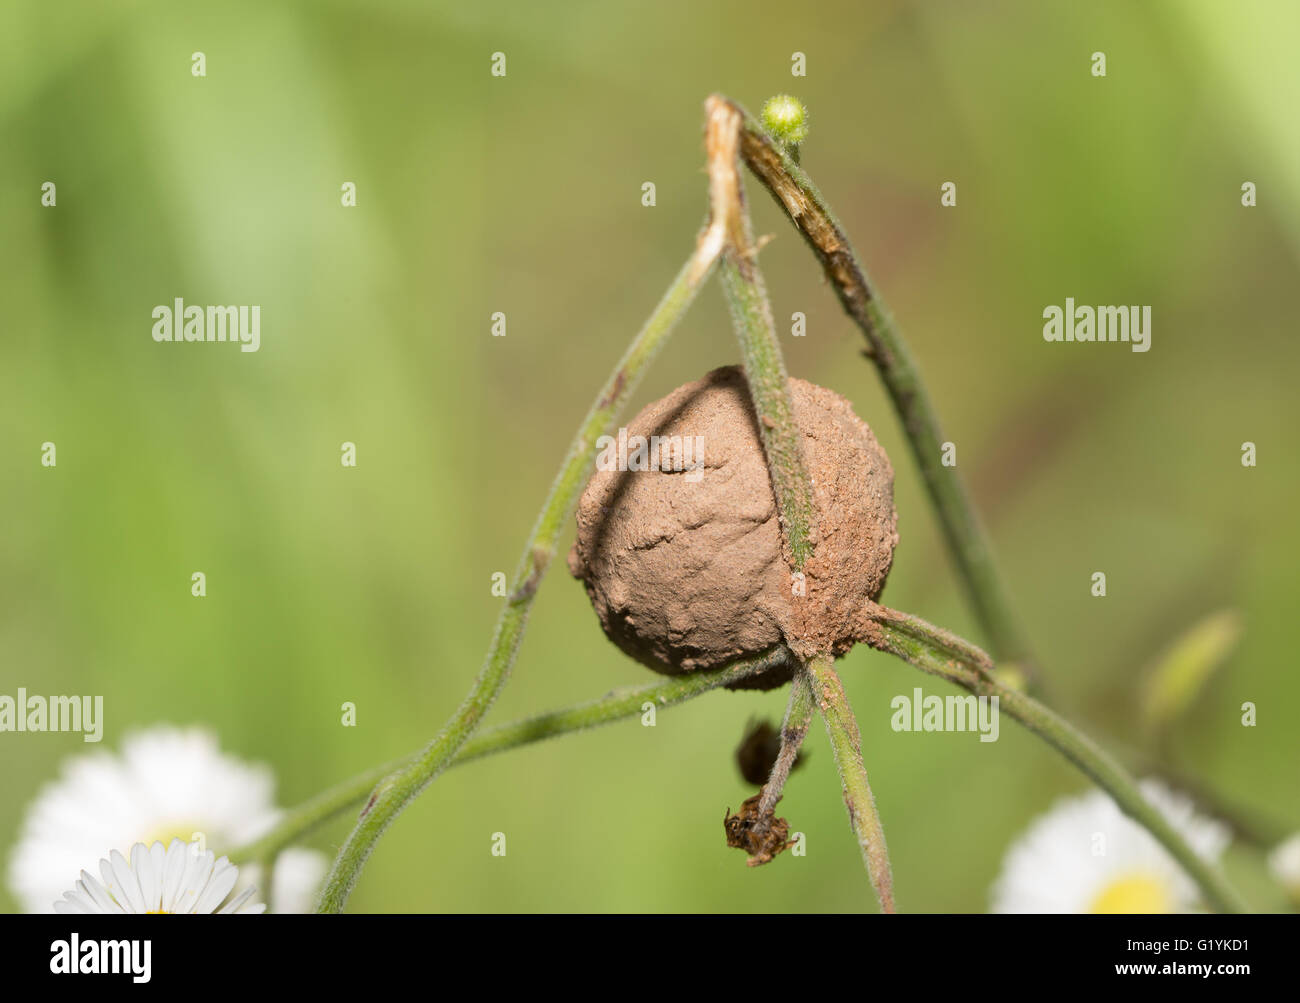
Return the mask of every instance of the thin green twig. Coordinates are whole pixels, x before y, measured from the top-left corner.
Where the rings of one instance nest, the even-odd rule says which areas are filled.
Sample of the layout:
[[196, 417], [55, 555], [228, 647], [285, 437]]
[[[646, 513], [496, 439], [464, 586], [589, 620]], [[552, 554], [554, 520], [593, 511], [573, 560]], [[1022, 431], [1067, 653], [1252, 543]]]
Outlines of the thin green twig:
[[893, 319], [869, 283], [864, 267], [824, 198], [800, 165], [739, 105], [719, 95], [710, 100], [726, 104], [741, 118], [740, 157], [790, 217], [817, 257], [847, 314], [859, 326], [867, 342], [866, 354], [873, 360], [895, 407], [942, 526], [948, 546], [966, 586], [966, 591], [991, 647], [1005, 666], [1013, 662], [1028, 670], [1034, 664], [1031, 649], [992, 560], [987, 538], [955, 467], [944, 467], [940, 459], [944, 440], [938, 417], [917, 367]]
[[810, 677], [806, 672], [796, 671], [793, 676], [786, 712], [781, 726], [779, 751], [769, 776], [762, 789], [758, 815], [765, 818], [772, 815], [807, 734], [815, 710]]
[[720, 277], [741, 348], [742, 360], [775, 495], [793, 571], [802, 571], [813, 550], [813, 500], [802, 451], [801, 436], [795, 420], [787, 373], [762, 275], [757, 265], [752, 229], [740, 181], [737, 150], [741, 120], [730, 105], [712, 100], [706, 105], [706, 132], [715, 212], [725, 213], [729, 218], [727, 243], [720, 268]]
[[[715, 115], [729, 114], [741, 120], [740, 155], [789, 216], [816, 255], [847, 313], [867, 337], [868, 355], [875, 362], [901, 420], [980, 622], [1002, 660], [1032, 666], [1031, 651], [994, 567], [985, 535], [955, 470], [941, 465], [942, 436], [936, 414], [917, 368], [890, 315], [870, 287], [864, 268], [823, 196], [797, 162], [740, 106], [715, 94], [708, 103]], [[1158, 811], [1148, 803], [1124, 770], [1090, 740], [1044, 706], [996, 677], [990, 657], [969, 642], [912, 616], [882, 609], [880, 647], [928, 671], [944, 676], [978, 694], [994, 694], [1012, 716], [1054, 746], [1115, 799], [1121, 808], [1155, 836], [1199, 884], [1208, 901], [1220, 911], [1240, 911], [1241, 901], [1219, 872], [1196, 854]], [[836, 690], [842, 695], [828, 655], [808, 663], [834, 706]], [[832, 736], [833, 744], [851, 760], [857, 728], [847, 711], [841, 734]], [[840, 766], [848, 797], [849, 776]]]
[[857, 838], [866, 868], [883, 912], [892, 914], [895, 910], [892, 876], [884, 832], [871, 790], [861, 752], [860, 732], [831, 656], [821, 655], [807, 663], [804, 670], [811, 676], [814, 699], [825, 723], [842, 784], [842, 791], [852, 827]]
[[993, 660], [976, 646], [917, 617], [878, 606], [873, 614], [881, 634], [872, 646], [896, 656], [925, 671], [943, 677], [974, 694], [998, 698], [998, 707], [1055, 748], [1115, 800], [1121, 809], [1157, 839], [1197, 884], [1209, 905], [1219, 912], [1245, 912], [1245, 904], [1217, 868], [1196, 853], [1164, 815], [1148, 802], [1128, 773], [1099, 746], [1055, 713], [1031, 697], [1005, 684], [993, 671]]
[[[801, 446], [801, 435], [794, 418], [788, 380], [752, 238], [752, 226], [744, 202], [735, 149], [743, 120], [740, 111], [733, 104], [715, 97], [706, 102], [706, 134], [714, 185], [731, 220], [720, 274], [742, 350], [746, 375], [795, 571], [801, 570], [814, 547], [812, 487]], [[861, 755], [859, 732], [829, 653], [809, 649], [809, 645], [796, 638], [787, 641], [804, 662], [798, 672], [806, 675], [812, 701], [821, 711], [832, 743], [853, 830], [858, 839], [869, 876], [884, 912], [894, 912], [892, 881], [881, 823], [875, 809]], [[790, 698], [794, 709], [798, 692]]]
[[580, 427], [528, 540], [483, 666], [461, 706], [421, 754], [377, 785], [355, 828], [336, 857], [317, 907], [317, 912], [340, 913], [376, 843], [398, 814], [436, 778], [470, 737], [506, 683], [523, 633], [534, 595], [558, 544], [558, 537], [587, 477], [598, 437], [606, 433], [647, 368], [713, 268], [724, 241], [720, 222], [712, 221], [700, 236], [695, 250], [608, 379]]
[[[450, 765], [454, 767], [507, 750], [642, 714], [647, 702], [659, 708], [676, 705], [790, 661], [792, 656], [782, 644], [768, 653], [711, 669], [703, 669], [655, 683], [615, 690], [598, 699], [482, 730], [463, 745]], [[413, 755], [376, 767], [344, 782], [287, 812], [270, 832], [228, 854], [232, 862], [269, 859], [349, 808], [362, 802], [378, 782], [413, 761]]]

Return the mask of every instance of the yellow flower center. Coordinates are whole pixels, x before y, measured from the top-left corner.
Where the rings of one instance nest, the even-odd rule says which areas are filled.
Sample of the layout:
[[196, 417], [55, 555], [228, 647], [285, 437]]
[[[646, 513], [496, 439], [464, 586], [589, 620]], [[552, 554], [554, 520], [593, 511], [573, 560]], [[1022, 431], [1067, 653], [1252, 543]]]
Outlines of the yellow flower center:
[[[154, 842], [161, 842], [165, 847], [169, 847], [174, 838], [188, 844], [195, 840], [198, 834], [203, 831], [201, 826], [186, 824], [179, 824], [163, 823], [152, 835], [138, 840], [151, 847]], [[123, 852], [128, 852], [129, 848]]]
[[1089, 912], [1094, 913], [1124, 913], [1128, 914], [1137, 913], [1160, 914], [1173, 912], [1173, 901], [1165, 882], [1149, 875], [1137, 874], [1121, 878], [1110, 883], [1093, 900]]

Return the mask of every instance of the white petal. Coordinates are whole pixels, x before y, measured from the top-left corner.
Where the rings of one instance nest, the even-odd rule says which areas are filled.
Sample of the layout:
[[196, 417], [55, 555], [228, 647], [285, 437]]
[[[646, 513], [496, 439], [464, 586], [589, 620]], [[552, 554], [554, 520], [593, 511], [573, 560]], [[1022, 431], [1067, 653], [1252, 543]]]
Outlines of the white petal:
[[174, 838], [166, 852], [163, 870], [162, 889], [160, 907], [163, 912], [170, 913], [175, 911], [174, 907], [188, 859], [188, 845]]
[[115, 901], [103, 887], [84, 869], [81, 873], [81, 879], [76, 886], [81, 893], [91, 898], [102, 912], [116, 914], [125, 912], [122, 906]]
[[229, 863], [228, 859], [223, 856], [216, 863], [212, 872], [192, 911], [198, 914], [209, 914], [214, 912], [233, 888], [238, 878], [238, 869]]
[[64, 900], [55, 902], [53, 906], [56, 913], [65, 914], [93, 914], [98, 913], [92, 902], [72, 892], [66, 892]]
[[160, 905], [165, 869], [166, 849], [161, 841], [155, 841], [150, 847], [149, 853], [151, 869], [156, 890], [151, 908], [157, 910]]
[[240, 911], [240, 907], [254, 894], [255, 888], [251, 885], [243, 890], [226, 905], [218, 911], [218, 914], [232, 914]]
[[1293, 894], [1300, 892], [1300, 834], [1296, 834], [1275, 846], [1268, 856], [1268, 865], [1274, 877], [1284, 888]]
[[131, 866], [141, 894], [141, 912], [156, 912], [160, 896], [161, 872], [155, 872], [150, 849], [143, 843], [137, 843], [131, 849]]
[[314, 850], [291, 847], [281, 852], [276, 860], [270, 885], [269, 902], [271, 908], [276, 914], [305, 913], [313, 912], [319, 888], [330, 863], [324, 854]]
[[200, 893], [206, 885], [214, 864], [214, 855], [211, 850], [201, 854], [194, 852], [199, 844], [190, 844], [187, 848], [186, 859], [186, 868], [179, 887], [174, 909], [176, 913], [187, 914], [192, 913]]
[[91, 914], [102, 912], [93, 899], [81, 889], [85, 888], [80, 881], [74, 889], [64, 893], [64, 900], [80, 911]]
[[127, 861], [119, 851], [113, 850], [110, 856], [111, 870], [117, 882], [117, 887], [110, 890], [128, 912], [144, 913], [144, 901], [137, 875], [132, 870]]

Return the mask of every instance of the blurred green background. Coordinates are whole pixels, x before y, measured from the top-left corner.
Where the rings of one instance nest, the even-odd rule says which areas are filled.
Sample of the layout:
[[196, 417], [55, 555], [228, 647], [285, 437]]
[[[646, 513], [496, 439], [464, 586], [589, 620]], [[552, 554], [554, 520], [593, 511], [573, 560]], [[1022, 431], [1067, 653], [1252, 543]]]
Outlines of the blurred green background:
[[[1297, 258], [1300, 251], [1299, 10], [1292, 2], [729, 4], [322, 2], [197, 4], [18, 1], [0, 7], [0, 463], [4, 471], [0, 576], [0, 692], [103, 693], [108, 750], [130, 729], [158, 722], [210, 724], [228, 752], [273, 764], [284, 806], [424, 742], [458, 703], [479, 666], [499, 608], [489, 578], [511, 570], [572, 431], [598, 386], [687, 254], [705, 210], [701, 102], [718, 89], [756, 110], [770, 93], [792, 91], [812, 110], [804, 163], [838, 213], [915, 351], [1042, 663], [1052, 702], [1131, 761], [1147, 746], [1134, 698], [1152, 661], [1180, 633], [1220, 608], [1240, 611], [1243, 640], [1178, 722], [1164, 757], [1279, 833], [1300, 828], [1300, 688], [1291, 639], [1297, 596]], [[874, 910], [820, 725], [781, 805], [809, 852], [754, 871], [722, 843], [722, 812], [748, 795], [731, 758], [747, 718], [781, 713], [784, 694], [719, 693], [661, 714], [653, 730], [631, 721], [451, 770], [388, 832], [351, 900], [353, 910]], [[889, 841], [901, 909], [982, 911], [1006, 845], [1058, 795], [1086, 785], [1059, 757], [1005, 720], [999, 741], [889, 730], [892, 696], [947, 688], [884, 656], [860, 648], [842, 666]], [[793, 229], [751, 182], [756, 229], [775, 235], [762, 257], [778, 320], [806, 312], [808, 336], [784, 339], [790, 371], [847, 395], [894, 459], [902, 540], [884, 600], [979, 640], [897, 421], [851, 327]], [[580, 587], [554, 567], [493, 723], [651, 679], [604, 640]], [[710, 285], [642, 386], [633, 408], [738, 356], [719, 291]], [[261, 304], [262, 350], [153, 343], [150, 310], [179, 296], [192, 303]], [[78, 735], [0, 735], [0, 855], [12, 845], [24, 807], [65, 757], [89, 750]], [[1043, 343], [1041, 310], [1065, 300], [1153, 306], [1153, 348]], [[1257, 853], [1235, 846], [1228, 869], [1257, 908], [1279, 908]], [[330, 852], [348, 831], [340, 820], [309, 841]], [[39, 207], [42, 181], [58, 183], [58, 208]], [[358, 443], [358, 468], [340, 467], [341, 442]], [[341, 702], [358, 704], [358, 727], [339, 727]], [[958, 207], [940, 207], [939, 186], [957, 181]], [[507, 312], [508, 337], [488, 335], [493, 311]], [[58, 443], [57, 469], [39, 465], [44, 440]], [[340, 207], [342, 182], [357, 183], [358, 207]], [[208, 597], [190, 597], [194, 570], [207, 572]], [[1258, 443], [1258, 467], [1240, 466], [1244, 440]], [[1108, 597], [1089, 594], [1094, 570], [1108, 573]], [[1259, 207], [1240, 206], [1245, 180], [1258, 184]], [[1107, 52], [1108, 76], [1090, 75], [1092, 51]], [[807, 53], [807, 78], [790, 76], [793, 51]], [[1258, 704], [1258, 727], [1239, 724], [1245, 700]], [[508, 857], [489, 854], [495, 831], [508, 833]], [[207, 78], [190, 76], [194, 50], [207, 54]], [[488, 74], [496, 50], [507, 53], [508, 76]], [[657, 207], [641, 207], [642, 182], [657, 184]]]

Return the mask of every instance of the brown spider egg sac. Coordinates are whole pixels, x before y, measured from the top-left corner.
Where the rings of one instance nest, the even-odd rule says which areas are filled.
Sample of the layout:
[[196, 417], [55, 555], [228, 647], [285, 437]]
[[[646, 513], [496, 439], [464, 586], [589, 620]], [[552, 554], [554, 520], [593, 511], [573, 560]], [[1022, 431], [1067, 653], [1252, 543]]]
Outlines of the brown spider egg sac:
[[[873, 626], [866, 613], [883, 588], [898, 538], [891, 463], [868, 427], [839, 394], [799, 379], [789, 379], [793, 407], [814, 492], [813, 556], [806, 563], [803, 580], [792, 573], [754, 412], [743, 371], [735, 366], [717, 369], [644, 408], [620, 435], [602, 440], [596, 471], [582, 494], [577, 511], [577, 537], [568, 559], [571, 574], [582, 580], [605, 633], [625, 652], [658, 672], [677, 674], [759, 654], [784, 641], [802, 658], [827, 649], [839, 655], [868, 638]], [[733, 684], [733, 688], [772, 688], [790, 680], [790, 667], [779, 667]]]

